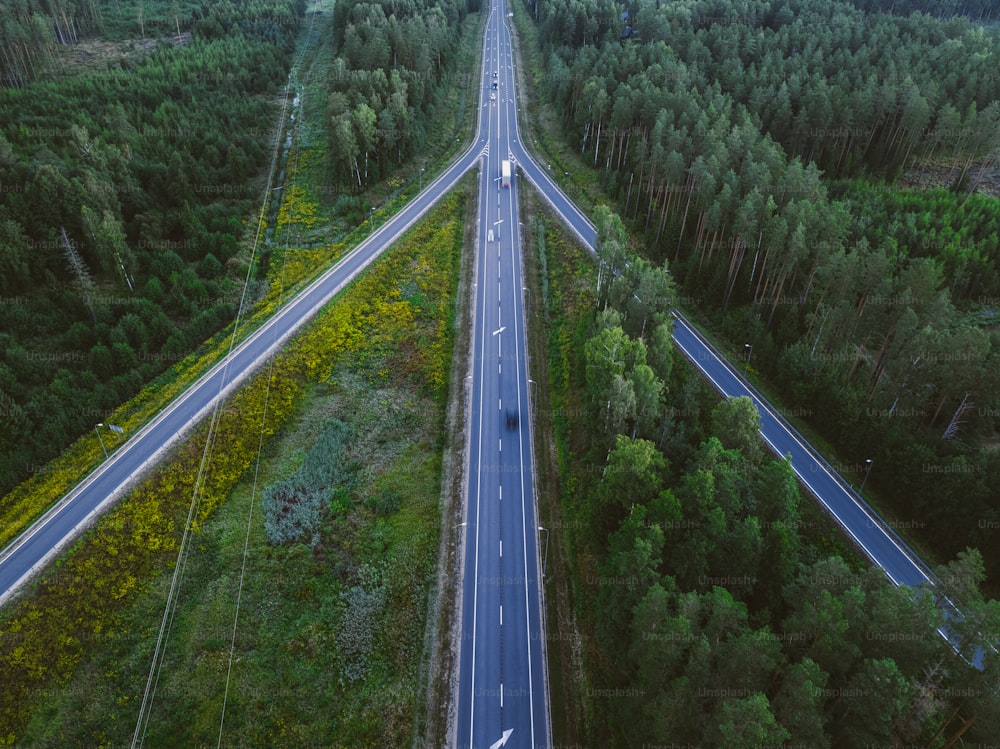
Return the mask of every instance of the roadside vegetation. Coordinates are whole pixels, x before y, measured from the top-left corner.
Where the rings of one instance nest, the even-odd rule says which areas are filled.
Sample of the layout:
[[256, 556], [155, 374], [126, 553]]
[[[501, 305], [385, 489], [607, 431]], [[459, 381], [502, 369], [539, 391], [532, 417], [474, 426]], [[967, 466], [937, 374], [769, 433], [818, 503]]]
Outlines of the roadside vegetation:
[[991, 685], [997, 656], [986, 644], [997, 641], [999, 604], [979, 592], [985, 576], [981, 554], [969, 549], [938, 571], [944, 591], [969, 617], [957, 630], [967, 654], [986, 646], [985, 673], [959, 659], [936, 631], [944, 619], [932, 592], [900, 589], [838, 541], [834, 524], [802, 496], [789, 464], [768, 454], [757, 436], [757, 414], [747, 398], [722, 402], [663, 334], [676, 293], [667, 266], [653, 267], [631, 252], [621, 220], [604, 207], [597, 211], [599, 262], [596, 268], [550, 224], [544, 223], [536, 243], [545, 289], [551, 407], [561, 480], [558, 506], [548, 508], [556, 552], [551, 561], [565, 566], [547, 586], [547, 596], [567, 585], [569, 609], [559, 613], [559, 636], [548, 638], [564, 690], [553, 698], [576, 718], [558, 722], [555, 741], [604, 746], [636, 746], [661, 742], [708, 746], [862, 747], [897, 742], [936, 747], [954, 738], [988, 741], [1000, 723], [1000, 702]]
[[[34, 68], [37, 76], [0, 90], [0, 104], [14, 112], [0, 131], [0, 221], [10, 232], [0, 240], [0, 319], [0, 413], [9, 427], [0, 438], [0, 496], [23, 484], [0, 501], [0, 546], [6, 543], [101, 461], [104, 452], [93, 427], [100, 422], [104, 445], [112, 451], [175, 394], [215, 362], [228, 348], [237, 309], [255, 318], [243, 321], [241, 336], [354, 243], [414, 194], [424, 178], [411, 158], [394, 164], [399, 173], [387, 182], [369, 181], [367, 193], [351, 193], [330, 178], [325, 102], [333, 85], [332, 3], [278, 6], [218, 5], [208, 11], [184, 2], [152, 6], [122, 1], [64, 7], [82, 41], [105, 38], [119, 43], [140, 32], [137, 14], [142, 10], [147, 35], [172, 32], [178, 23], [183, 35], [112, 66]], [[467, 107], [468, 74], [455, 72], [475, 58], [476, 17], [449, 29], [447, 64], [435, 67], [441, 83], [427, 92], [409, 121], [422, 135], [413, 147], [435, 153], [419, 160], [425, 169], [443, 163], [438, 157], [451, 152], [476, 109]], [[277, 191], [264, 212], [260, 247], [251, 255], [273, 145], [285, 137], [275, 175], [287, 192]], [[278, 94], [287, 79], [296, 33], [300, 44], [288, 102], [293, 122], [281, 122]], [[48, 11], [28, 3], [4, 31], [14, 33], [19, 23], [44, 28]], [[93, 213], [104, 228], [89, 233], [82, 221]], [[103, 16], [102, 25], [83, 19], [86, 14]], [[274, 68], [248, 56], [266, 54]], [[83, 106], [60, 106], [66, 96]], [[146, 173], [159, 163], [157, 179]]]
[[468, 84], [468, 73], [453, 66], [460, 40], [455, 31], [471, 13], [478, 16], [482, 0], [384, 0], [336, 3], [332, 30], [337, 56], [329, 71], [329, 93], [327, 101], [329, 164], [336, 184], [359, 192], [386, 176], [395, 173], [407, 159], [426, 150], [429, 132], [444, 100], [447, 88], [462, 79]]
[[[212, 440], [211, 459], [199, 491], [195, 538], [184, 563], [182, 587], [148, 736], [160, 743], [192, 745], [214, 740], [218, 732], [248, 512], [255, 503], [225, 727], [255, 745], [328, 743], [332, 735], [341, 746], [396, 745], [410, 741], [416, 713], [423, 706], [417, 690], [428, 598], [436, 576], [443, 435], [465, 196], [453, 195], [343, 293], [258, 376], [222, 407]], [[164, 467], [97, 525], [62, 563], [42, 576], [31, 594], [5, 611], [0, 622], [0, 672], [3, 682], [0, 739], [41, 746], [122, 744], [131, 736], [207, 433], [207, 425]], [[259, 443], [266, 447], [259, 473], [254, 467]]]
[[[261, 439], [277, 455], [258, 486], [251, 544], [267, 562], [248, 572], [243, 588], [269, 598], [247, 616], [235, 660], [250, 669], [230, 691], [226, 725], [247, 729], [257, 745], [325, 743], [333, 731], [346, 746], [406, 744], [419, 730], [445, 732], [425, 705], [429, 677], [427, 614], [435, 616], [443, 415], [452, 361], [454, 301], [465, 197], [449, 197], [408, 243], [371, 269], [280, 356], [269, 375], [260, 374], [224, 406], [213, 439], [212, 461], [199, 492], [194, 546], [186, 564], [175, 644], [195, 659], [184, 667], [212, 696], [195, 705], [185, 676], [159, 694], [150, 733], [168, 743], [208, 743], [218, 731], [220, 649], [239, 565], [218, 576], [219, 559], [234, 561], [242, 546], [250, 494], [248, 471]], [[0, 618], [0, 678], [5, 686], [0, 707], [0, 742], [55, 746], [124, 743], [131, 736], [172, 566], [192, 494], [206, 425], [176, 451], [176, 463], [157, 470]], [[278, 103], [265, 102], [279, 128], [261, 127], [259, 103], [252, 138], [280, 142], [275, 173], [280, 186], [261, 214], [251, 213], [239, 241], [251, 245], [260, 219], [261, 243], [255, 257], [243, 248], [233, 281], [251, 280], [237, 339], [256, 327], [293, 294], [403, 205], [425, 181], [423, 171], [444, 162], [476, 113], [466, 106], [468, 75], [454, 72], [475, 58], [478, 20], [471, 16], [446, 41], [450, 53], [435, 65], [439, 84], [410, 119], [435, 157], [401, 161], [389, 181], [370, 181], [364, 194], [330, 181], [325, 107], [333, 62], [332, 3], [309, 3], [286, 102], [289, 121], [280, 123]], [[232, 341], [232, 323], [189, 356], [142, 356], [162, 364], [179, 362], [123, 406], [101, 412], [103, 446], [113, 451], [174, 396], [222, 357]], [[67, 453], [47, 463], [28, 464], [33, 476], [0, 503], [4, 544], [104, 458], [101, 444], [90, 425]], [[172, 5], [183, 31], [167, 45], [138, 45], [127, 54], [129, 66], [190, 41], [183, 3]], [[225, 22], [209, 30], [194, 8], [195, 37], [240, 36], [256, 27]], [[258, 203], [266, 185], [263, 179], [235, 209], [226, 200], [234, 190], [218, 191], [211, 204], [240, 213]], [[311, 579], [326, 564], [327, 577], [304, 588], [275, 590], [277, 578]], [[259, 654], [244, 662], [245, 642]], [[123, 13], [145, 7], [122, 1]], [[241, 639], [260, 627], [260, 638]], [[152, 254], [170, 247], [149, 244]], [[316, 606], [306, 615], [303, 600]], [[106, 431], [109, 422], [125, 432]]]

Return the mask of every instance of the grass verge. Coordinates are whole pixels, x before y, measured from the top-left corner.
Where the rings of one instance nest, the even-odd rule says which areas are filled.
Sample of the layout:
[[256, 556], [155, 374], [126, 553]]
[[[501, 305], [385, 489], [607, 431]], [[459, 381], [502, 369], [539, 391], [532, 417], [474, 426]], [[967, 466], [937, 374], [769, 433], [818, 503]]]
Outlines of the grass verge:
[[[198, 496], [199, 506], [148, 735], [157, 745], [197, 745], [217, 740], [224, 698], [227, 705], [224, 733], [261, 746], [321, 744], [343, 746], [396, 746], [411, 740], [418, 708], [417, 685], [438, 547], [444, 412], [454, 336], [455, 298], [466, 198], [460, 192], [449, 197], [329, 306], [263, 371], [224, 406], [210, 441], [205, 424], [175, 457], [96, 525], [59, 564], [43, 574], [32, 593], [5, 610], [0, 621], [0, 743], [50, 746], [123, 744], [132, 735], [173, 565], [205, 446], [212, 457]], [[229, 694], [225, 696], [235, 597], [250, 504], [265, 486], [290, 475], [305, 459], [301, 445], [315, 440], [333, 416], [348, 425], [354, 437], [342, 459], [354, 478], [348, 485], [328, 488], [321, 522], [304, 542], [274, 548], [265, 540], [263, 512], [254, 509]], [[252, 491], [253, 469], [259, 444], [267, 445], [256, 494]]]
[[530, 290], [527, 314], [529, 356], [534, 380], [549, 385], [536, 389], [534, 404], [538, 509], [541, 526], [548, 529], [544, 554], [545, 634], [553, 744], [557, 746], [585, 746], [588, 732], [585, 664], [583, 658], [585, 640], [580, 621], [581, 589], [575, 549], [577, 528], [564, 511], [576, 495], [575, 481], [569, 469], [573, 449], [570, 416], [579, 406], [570, 387], [576, 362], [575, 345], [578, 327], [595, 302], [592, 295], [596, 270], [589, 256], [561, 229], [561, 225], [530, 186], [522, 191], [523, 210], [527, 218], [524, 244], [526, 281]]

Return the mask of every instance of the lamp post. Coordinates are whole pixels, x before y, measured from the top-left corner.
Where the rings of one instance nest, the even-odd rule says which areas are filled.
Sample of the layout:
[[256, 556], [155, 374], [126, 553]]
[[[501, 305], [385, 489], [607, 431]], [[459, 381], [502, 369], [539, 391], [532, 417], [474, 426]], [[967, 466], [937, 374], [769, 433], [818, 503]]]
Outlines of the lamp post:
[[372, 234], [374, 230], [373, 217], [374, 211], [374, 207], [370, 207], [370, 222], [371, 232]]
[[95, 427], [95, 431], [98, 437], [106, 458], [110, 457], [109, 456], [100, 433], [99, 428], [103, 426], [103, 423], [98, 423]]
[[426, 169], [422, 167], [419, 172], [420, 176], [420, 188], [419, 188], [422, 192], [422, 177], [425, 170]]
[[747, 375], [749, 362], [752, 355], [753, 346], [749, 343], [745, 343], [744, 347], [749, 350], [746, 358], [744, 370], [744, 376], [746, 379]]
[[545, 528], [541, 526], [537, 526], [539, 531], [545, 531], [546, 535], [544, 556], [543, 563], [543, 569], [542, 573], [543, 579], [546, 575], [547, 559], [548, 542], [549, 536], [549, 529]]
[[859, 491], [859, 495], [863, 490], [866, 482], [871, 470], [873, 463], [873, 459], [866, 459], [867, 469]]

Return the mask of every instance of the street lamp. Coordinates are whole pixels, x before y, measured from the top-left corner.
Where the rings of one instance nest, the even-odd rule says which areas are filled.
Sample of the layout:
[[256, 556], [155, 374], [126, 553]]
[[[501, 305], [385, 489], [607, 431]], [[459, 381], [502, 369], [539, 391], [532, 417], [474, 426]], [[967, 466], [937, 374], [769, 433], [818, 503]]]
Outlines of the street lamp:
[[103, 426], [103, 423], [98, 423], [95, 427], [95, 432], [96, 432], [105, 455], [107, 459], [109, 456], [100, 433], [99, 428]]
[[542, 576], [545, 577], [546, 575], [547, 559], [547, 555], [549, 534], [549, 530], [541, 526], [537, 526], [539, 531], [545, 531], [546, 535], [545, 544], [545, 549], [543, 563], [543, 567]]
[[873, 463], [873, 459], [866, 459], [867, 469], [859, 491], [859, 495], [863, 490], [864, 486], [870, 473]]
[[420, 189], [422, 192], [422, 177], [425, 170], [426, 169], [422, 167], [419, 172], [420, 176]]
[[373, 233], [374, 229], [373, 221], [374, 207], [370, 207], [370, 221], [371, 233]]
[[745, 363], [744, 374], [745, 379], [747, 376], [749, 362], [752, 355], [753, 346], [749, 343], [745, 343], [744, 348], [749, 349]]

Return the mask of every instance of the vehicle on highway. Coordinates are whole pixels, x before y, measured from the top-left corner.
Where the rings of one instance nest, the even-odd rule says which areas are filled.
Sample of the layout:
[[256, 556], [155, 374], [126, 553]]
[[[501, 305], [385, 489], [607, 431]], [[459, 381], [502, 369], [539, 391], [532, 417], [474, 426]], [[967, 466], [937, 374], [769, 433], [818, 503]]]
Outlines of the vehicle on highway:
[[505, 411], [505, 423], [508, 429], [516, 429], [518, 426], [518, 412], [515, 410], [508, 410]]
[[501, 166], [501, 187], [509, 187], [511, 182], [511, 166], [509, 160], [503, 160]]

